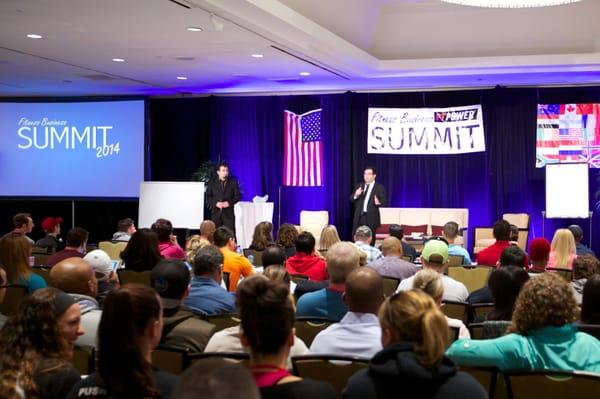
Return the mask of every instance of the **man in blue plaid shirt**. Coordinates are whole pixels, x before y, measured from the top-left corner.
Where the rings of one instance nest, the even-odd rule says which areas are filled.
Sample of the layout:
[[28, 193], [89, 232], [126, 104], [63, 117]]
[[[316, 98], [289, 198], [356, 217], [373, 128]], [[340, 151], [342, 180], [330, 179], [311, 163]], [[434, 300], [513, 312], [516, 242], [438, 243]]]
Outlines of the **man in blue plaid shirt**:
[[373, 233], [371, 229], [366, 225], [362, 225], [357, 228], [354, 235], [355, 245], [358, 249], [366, 253], [367, 257], [367, 263], [370, 263], [378, 259], [382, 258], [382, 254], [380, 250], [371, 245], [371, 241], [373, 240]]

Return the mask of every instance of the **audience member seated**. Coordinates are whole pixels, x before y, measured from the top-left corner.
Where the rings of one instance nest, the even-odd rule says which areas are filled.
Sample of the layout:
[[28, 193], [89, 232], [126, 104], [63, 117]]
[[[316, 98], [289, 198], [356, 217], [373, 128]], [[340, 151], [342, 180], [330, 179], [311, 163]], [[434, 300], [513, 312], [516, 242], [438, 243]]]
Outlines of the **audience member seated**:
[[212, 244], [214, 244], [214, 233], [216, 229], [216, 227], [215, 223], [211, 220], [205, 220], [201, 222], [199, 230], [201, 239], [204, 239], [208, 241]]
[[576, 252], [577, 256], [590, 255], [595, 257], [595, 252], [581, 242], [583, 238], [583, 232], [582, 228], [578, 225], [570, 225], [568, 228], [571, 232], [573, 234], [576, 245]]
[[402, 280], [414, 275], [418, 270], [415, 264], [402, 259], [402, 247], [401, 242], [396, 238], [391, 236], [384, 239], [381, 246], [383, 257], [375, 261], [368, 264], [368, 266], [374, 269], [382, 276], [393, 277]]
[[185, 260], [186, 255], [182, 248], [178, 245], [177, 238], [173, 233], [173, 227], [171, 222], [166, 219], [159, 218], [151, 225], [151, 230], [155, 232], [158, 238], [159, 244], [158, 249], [161, 256], [166, 259], [174, 259]]
[[257, 224], [254, 229], [253, 238], [249, 249], [256, 251], [262, 251], [268, 246], [274, 243], [272, 233], [273, 227], [272, 222], [264, 221]]
[[242, 282], [237, 292], [237, 301], [241, 316], [240, 338], [243, 346], [250, 349], [250, 370], [261, 393], [263, 399], [275, 398], [279, 399], [292, 398], [296, 399], [337, 398], [336, 393], [330, 385], [323, 382], [300, 378], [292, 375], [287, 369], [287, 361], [291, 347], [296, 339], [294, 332], [294, 306], [287, 286], [270, 280], [263, 276], [258, 275], [250, 278]]
[[[444, 287], [439, 273], [431, 269], [424, 269], [415, 274], [413, 281], [413, 289], [421, 290], [430, 296], [441, 309], [442, 305], [442, 300], [444, 291]], [[470, 338], [470, 334], [467, 328], [461, 320], [452, 318], [445, 316], [448, 326], [460, 329], [459, 330], [459, 338]]]
[[516, 300], [523, 286], [529, 279], [529, 274], [520, 267], [516, 266], [504, 266], [495, 270], [491, 273], [488, 281], [488, 285], [492, 299], [495, 305], [493, 311], [475, 319], [475, 322], [484, 322], [484, 335], [488, 338], [494, 338], [504, 335], [512, 317], [514, 310]]
[[203, 238], [199, 235], [193, 235], [186, 241], [186, 260], [189, 264], [193, 264], [196, 255], [200, 249], [206, 246], [212, 245], [211, 242]]
[[459, 224], [453, 221], [451, 221], [446, 223], [443, 227], [442, 232], [443, 238], [448, 242], [449, 248], [449, 255], [458, 256], [464, 256], [463, 264], [468, 265], [473, 264], [471, 259], [469, 253], [466, 249], [459, 245], [454, 244], [455, 240], [458, 235], [459, 231]]
[[577, 256], [574, 237], [570, 230], [566, 229], [557, 229], [553, 237], [551, 244], [551, 250], [547, 267], [553, 268], [572, 269], [573, 262]]
[[299, 234], [295, 244], [296, 246], [296, 253], [286, 260], [286, 269], [291, 274], [299, 274], [306, 275], [311, 281], [322, 281], [328, 278], [325, 259], [315, 253], [315, 237], [309, 232], [304, 232]]
[[74, 257], [83, 258], [86, 252], [87, 242], [89, 234], [87, 230], [79, 227], [76, 227], [68, 231], [66, 238], [66, 245], [64, 249], [49, 256], [46, 261], [47, 266], [51, 267], [65, 259]]
[[509, 334], [499, 338], [484, 340], [459, 340], [453, 343], [446, 354], [460, 365], [465, 365], [497, 367], [501, 370], [533, 370], [537, 369], [576, 370], [595, 372], [600, 372], [600, 341], [589, 335], [578, 331], [574, 323], [577, 316], [577, 305], [569, 285], [562, 277], [555, 273], [545, 273], [527, 281], [517, 299], [511, 325], [508, 330]]
[[11, 317], [0, 331], [0, 398], [21, 398], [64, 399], [72, 388], [80, 379], [79, 373], [71, 366], [75, 339], [83, 333], [79, 320], [79, 305], [68, 295], [53, 288], [45, 288], [37, 291], [22, 302], [18, 313]]
[[529, 273], [532, 274], [542, 273], [546, 271], [547, 263], [548, 265], [549, 256], [551, 248], [550, 242], [546, 239], [542, 237], [538, 237], [533, 239], [530, 243], [529, 248], [529, 253], [531, 265], [529, 269]]
[[[421, 261], [424, 269], [432, 269], [440, 274], [444, 288], [443, 293], [443, 301], [465, 301], [469, 294], [464, 284], [449, 277], [443, 273], [448, 264], [448, 245], [443, 241], [435, 239], [431, 239], [425, 243], [421, 256]], [[397, 291], [404, 291], [411, 290], [413, 286], [414, 275], [401, 281]]]
[[325, 256], [327, 251], [332, 245], [341, 241], [338, 234], [337, 228], [333, 225], [328, 225], [322, 229], [319, 240], [318, 251], [321, 256]]
[[[513, 266], [523, 268], [522, 265], [526, 258], [524, 251], [517, 246], [513, 245], [509, 245], [501, 254], [496, 266], [499, 267]], [[468, 295], [467, 301], [471, 304], [493, 302], [492, 294], [488, 285], [472, 292]]]
[[[249, 348], [242, 345], [240, 334], [240, 326], [233, 326], [214, 333], [205, 350], [207, 352], [249, 352]], [[265, 274], [259, 277], [266, 277], [274, 283], [289, 286], [289, 275], [282, 266], [277, 266], [268, 268]], [[310, 354], [309, 350], [304, 342], [299, 338], [294, 335], [294, 341], [291, 346], [289, 352], [286, 362], [286, 369], [292, 369], [291, 357]]]
[[197, 314], [208, 315], [234, 312], [235, 308], [235, 300], [233, 294], [227, 292], [221, 285], [223, 274], [223, 255], [216, 247], [211, 245], [203, 248], [199, 251], [194, 260], [193, 269], [193, 278], [192, 278], [188, 297], [184, 299], [184, 304]]
[[272, 244], [265, 249], [262, 254], [262, 261], [265, 272], [269, 266], [280, 266], [285, 267], [286, 257], [284, 248], [276, 244]]
[[295, 243], [298, 236], [298, 231], [294, 225], [288, 223], [284, 223], [279, 227], [277, 235], [277, 244], [281, 245], [285, 250], [287, 259], [288, 258], [294, 255], [296, 251], [295, 247]]
[[154, 267], [151, 274], [151, 284], [160, 296], [163, 310], [163, 326], [161, 344], [171, 347], [186, 349], [192, 352], [203, 352], [216, 327], [211, 324], [196, 317], [190, 309], [181, 303], [189, 295], [190, 273], [183, 261], [173, 260], [163, 260]]
[[197, 361], [181, 375], [179, 381], [172, 394], [172, 398], [181, 399], [197, 399], [200, 392], [202, 399], [261, 399], [260, 394], [254, 380], [246, 367], [240, 364], [220, 359], [203, 359]]
[[379, 311], [379, 317], [382, 328], [382, 342], [384, 349], [372, 358], [367, 369], [360, 370], [350, 378], [342, 396], [346, 399], [378, 399], [403, 397], [418, 398], [451, 399], [461, 398], [484, 399], [488, 396], [482, 386], [468, 374], [458, 371], [457, 365], [444, 355], [448, 333], [448, 326], [444, 316], [430, 296], [417, 290], [395, 293], [386, 300]]
[[510, 224], [505, 220], [498, 220], [493, 226], [493, 235], [496, 240], [495, 243], [480, 251], [476, 256], [477, 265], [496, 266], [502, 252], [511, 245], [509, 241], [510, 237]]
[[50, 276], [49, 285], [66, 293], [79, 305], [81, 316], [81, 325], [85, 333], [77, 339], [76, 344], [79, 346], [96, 346], [96, 335], [102, 312], [96, 299], [97, 291], [97, 282], [94, 271], [90, 265], [84, 260], [80, 258], [68, 258], [56, 264], [50, 271]]
[[511, 244], [512, 245], [518, 245], [519, 231], [519, 227], [513, 224], [510, 224], [510, 232], [509, 241]]
[[59, 236], [61, 231], [60, 223], [61, 224], [63, 220], [62, 218], [46, 217], [42, 222], [42, 227], [46, 235], [35, 243], [34, 246], [40, 248], [46, 248], [49, 253], [53, 253], [57, 251], [61, 250], [65, 247], [63, 241]]
[[38, 289], [46, 287], [46, 283], [43, 278], [32, 272], [29, 262], [31, 254], [31, 246], [25, 237], [17, 235], [7, 234], [0, 239], [0, 264], [6, 272], [8, 284], [15, 285], [20, 285], [26, 287], [30, 295]]
[[276, 265], [272, 265], [264, 269], [263, 274], [265, 276], [271, 280], [288, 285], [290, 290], [290, 294], [294, 294], [295, 289], [297, 285], [291, 279], [290, 275], [287, 271], [284, 266]]
[[34, 224], [30, 214], [28, 213], [19, 213], [13, 216], [13, 225], [14, 229], [10, 232], [5, 235], [20, 236], [24, 237], [28, 242], [30, 246], [34, 246], [34, 241], [26, 235], [32, 232], [32, 230], [35, 225]]
[[402, 246], [402, 252], [404, 256], [410, 256], [414, 261], [417, 257], [417, 252], [415, 248], [406, 242], [404, 240], [404, 231], [401, 225], [395, 224], [391, 224], [389, 228], [389, 232], [390, 236], [397, 238], [401, 242]]
[[358, 268], [360, 259], [359, 252], [354, 245], [346, 242], [341, 242], [334, 245], [328, 250], [326, 258], [327, 270], [330, 277], [328, 286], [313, 292], [306, 293], [299, 298], [297, 304], [297, 316], [322, 317], [337, 321], [341, 320], [347, 312], [347, 307], [342, 298], [342, 295], [345, 291], [345, 286], [347, 277], [354, 269]]
[[369, 227], [364, 225], [358, 227], [355, 232], [354, 237], [354, 245], [360, 250], [366, 254], [366, 264], [370, 263], [381, 258], [382, 254], [380, 250], [371, 245], [374, 238], [373, 233]]
[[109, 292], [117, 288], [119, 284], [117, 275], [112, 266], [112, 261], [109, 256], [105, 251], [97, 249], [86, 254], [83, 259], [92, 267], [95, 273], [98, 288], [96, 298], [100, 307], [101, 308], [105, 299]]
[[584, 286], [589, 278], [600, 272], [600, 261], [593, 256], [587, 255], [579, 256], [579, 254], [573, 263], [573, 278], [570, 284], [572, 286], [576, 300], [578, 304], [582, 304], [582, 297]]
[[581, 313], [581, 322], [585, 324], [600, 324], [600, 274], [595, 274], [587, 280], [583, 290]]
[[223, 255], [223, 271], [229, 273], [229, 291], [234, 292], [236, 289], [241, 277], [247, 277], [255, 273], [253, 266], [248, 259], [236, 252], [236, 245], [234, 236], [231, 230], [227, 227], [221, 226], [214, 232], [214, 238], [215, 246], [219, 248]]
[[314, 354], [328, 354], [361, 357], [370, 359], [376, 353], [382, 349], [381, 342], [381, 328], [376, 315], [379, 308], [384, 299], [383, 290], [383, 281], [379, 274], [372, 269], [363, 267], [353, 270], [349, 275], [346, 281], [346, 290], [343, 296], [344, 303], [348, 306], [348, 311], [339, 323], [332, 324], [316, 336], [310, 348], [310, 352]]
[[113, 234], [111, 241], [114, 242], [128, 242], [131, 238], [131, 237], [136, 231], [135, 223], [133, 219], [129, 218], [124, 218], [126, 219], [119, 220], [117, 225], [118, 231]]
[[[4, 269], [0, 267], [0, 304], [2, 304], [4, 300], [6, 293], [7, 278]], [[2, 328], [5, 323], [7, 319], [6, 315], [0, 314], [0, 329]]]
[[126, 269], [139, 272], [152, 270], [155, 265], [163, 259], [158, 250], [158, 239], [156, 233], [149, 229], [145, 228], [140, 228], [132, 236], [124, 250], [121, 252], [120, 256]]
[[169, 373], [152, 367], [152, 351], [160, 342], [163, 323], [161, 304], [158, 296], [152, 288], [136, 284], [128, 284], [110, 293], [106, 299], [98, 333], [97, 368], [90, 376], [76, 384], [68, 399], [145, 398], [168, 399], [177, 382], [177, 378]]

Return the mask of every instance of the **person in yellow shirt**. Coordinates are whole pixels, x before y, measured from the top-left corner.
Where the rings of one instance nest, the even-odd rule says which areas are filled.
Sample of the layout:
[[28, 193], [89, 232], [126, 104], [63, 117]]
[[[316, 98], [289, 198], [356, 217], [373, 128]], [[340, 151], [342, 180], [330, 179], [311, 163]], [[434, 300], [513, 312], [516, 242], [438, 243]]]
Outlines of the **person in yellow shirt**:
[[249, 260], [235, 251], [236, 247], [233, 233], [228, 227], [220, 226], [214, 233], [214, 243], [220, 250], [224, 256], [223, 271], [229, 273], [229, 291], [235, 292], [240, 278], [240, 276], [247, 277], [255, 273], [254, 269]]

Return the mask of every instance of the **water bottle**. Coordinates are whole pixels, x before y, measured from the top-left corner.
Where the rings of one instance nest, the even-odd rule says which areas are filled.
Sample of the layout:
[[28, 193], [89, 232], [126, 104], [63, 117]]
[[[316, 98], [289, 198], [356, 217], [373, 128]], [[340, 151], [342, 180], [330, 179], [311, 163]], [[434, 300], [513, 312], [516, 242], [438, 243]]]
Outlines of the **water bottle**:
[[247, 257], [251, 264], [254, 265], [254, 258], [253, 254], [249, 254], [248, 257]]

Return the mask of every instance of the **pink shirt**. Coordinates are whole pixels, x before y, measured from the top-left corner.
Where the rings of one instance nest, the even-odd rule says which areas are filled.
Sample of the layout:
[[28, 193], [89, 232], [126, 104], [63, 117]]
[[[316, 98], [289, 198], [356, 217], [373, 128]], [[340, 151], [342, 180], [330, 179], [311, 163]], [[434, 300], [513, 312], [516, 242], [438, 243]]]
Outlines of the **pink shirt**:
[[577, 256], [576, 254], [570, 254], [568, 260], [566, 267], [564, 266], [558, 266], [557, 263], [556, 253], [552, 250], [549, 255], [549, 259], [548, 263], [546, 267], [555, 268], [565, 268], [571, 270], [572, 270], [573, 261], [574, 261]]
[[186, 255], [182, 248], [178, 245], [174, 244], [170, 242], [159, 243], [159, 251], [160, 255], [167, 259], [177, 259], [184, 260], [186, 257]]

